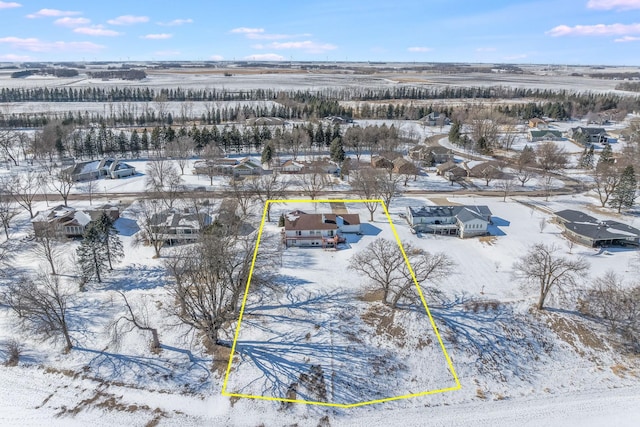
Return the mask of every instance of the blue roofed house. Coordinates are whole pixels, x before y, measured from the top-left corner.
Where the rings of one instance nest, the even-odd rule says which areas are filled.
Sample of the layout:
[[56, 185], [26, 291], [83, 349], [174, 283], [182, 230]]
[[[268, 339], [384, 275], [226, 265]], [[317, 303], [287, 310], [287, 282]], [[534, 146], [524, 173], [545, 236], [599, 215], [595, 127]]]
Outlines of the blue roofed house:
[[488, 227], [491, 223], [491, 210], [486, 206], [424, 206], [419, 208], [407, 207], [408, 214], [407, 218], [412, 229], [416, 232], [450, 235], [457, 235], [461, 238], [471, 237], [485, 235], [488, 233]]

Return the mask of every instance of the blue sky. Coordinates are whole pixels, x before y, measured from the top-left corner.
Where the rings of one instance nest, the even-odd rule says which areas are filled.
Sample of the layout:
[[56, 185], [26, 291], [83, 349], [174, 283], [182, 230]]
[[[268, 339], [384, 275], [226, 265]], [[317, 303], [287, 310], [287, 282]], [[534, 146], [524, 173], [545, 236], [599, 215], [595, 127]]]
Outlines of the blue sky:
[[268, 1], [263, 0], [153, 1], [130, 0], [88, 1], [14, 1], [0, 1], [0, 61], [163, 60], [237, 60], [246, 59], [340, 61], [495, 62], [528, 63], [640, 65], [640, 0], [500, 0], [488, 1], [466, 0], [296, 0]]

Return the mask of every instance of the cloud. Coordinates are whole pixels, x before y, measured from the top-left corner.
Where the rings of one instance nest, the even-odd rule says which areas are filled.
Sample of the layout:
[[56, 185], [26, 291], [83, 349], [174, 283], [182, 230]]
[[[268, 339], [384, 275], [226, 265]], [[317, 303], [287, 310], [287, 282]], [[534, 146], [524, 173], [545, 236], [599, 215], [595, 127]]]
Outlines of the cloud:
[[640, 0], [590, 0], [587, 4], [587, 8], [591, 9], [602, 10], [625, 10], [640, 9]]
[[12, 47], [18, 49], [26, 50], [34, 52], [52, 52], [69, 51], [96, 52], [106, 48], [104, 46], [90, 42], [76, 42], [54, 41], [56, 42], [43, 41], [36, 38], [5, 37], [0, 39], [0, 44], [6, 43]]
[[71, 27], [82, 25], [86, 25], [90, 23], [91, 21], [90, 19], [82, 17], [75, 18], [69, 17], [64, 17], [58, 19], [53, 22], [55, 23], [53, 24], [62, 26]]
[[245, 60], [264, 61], [282, 61], [285, 59], [283, 56], [273, 53], [267, 53], [263, 54], [257, 54], [251, 55], [244, 57]]
[[41, 9], [37, 12], [33, 14], [26, 15], [26, 17], [31, 19], [45, 17], [55, 17], [74, 16], [81, 15], [83, 12], [73, 11], [65, 11], [54, 9], [48, 9], [44, 8], [46, 9]]
[[93, 36], [105, 36], [109, 37], [118, 36], [122, 34], [122, 33], [104, 28], [101, 24], [89, 27], [83, 27], [75, 28], [73, 31], [76, 33]]
[[6, 54], [4, 55], [0, 55], [0, 61], [7, 61], [11, 62], [28, 61], [32, 59], [32, 58], [26, 55]]
[[243, 34], [247, 39], [258, 40], [278, 40], [296, 38], [305, 37], [309, 37], [312, 35], [308, 33], [296, 34], [274, 34], [266, 33], [263, 28], [256, 28], [240, 27], [231, 30], [230, 33], [237, 34]]
[[608, 24], [586, 25], [578, 25], [571, 27], [564, 25], [557, 26], [545, 33], [553, 37], [564, 36], [617, 36], [640, 33], [640, 24], [635, 23], [633, 24]]
[[497, 49], [494, 47], [480, 47], [475, 50], [477, 52], [495, 52]]
[[145, 16], [122, 15], [114, 19], [108, 20], [107, 23], [111, 25], [131, 25], [141, 23], [145, 23], [149, 21], [149, 17]]
[[224, 60], [224, 57], [220, 55], [212, 55], [211, 54], [210, 59], [216, 61], [220, 61]]
[[266, 45], [262, 45], [260, 44], [252, 46], [257, 49], [275, 49], [279, 50], [288, 49], [297, 49], [302, 50], [309, 53], [323, 53], [328, 51], [337, 49], [337, 46], [327, 43], [319, 43], [311, 41], [293, 41], [289, 42], [273, 42]]
[[190, 19], [177, 19], [167, 22], [158, 22], [158, 25], [165, 26], [179, 26], [185, 24], [189, 24], [193, 23], [193, 20], [189, 18]]
[[162, 40], [171, 38], [174, 36], [171, 34], [165, 33], [162, 33], [158, 34], [149, 34], [142, 36], [139, 37], [143, 39], [154, 40]]
[[640, 37], [630, 36], [623, 36], [625, 37], [618, 38], [613, 41], [615, 42], [627, 42], [640, 41]]
[[426, 47], [409, 47], [407, 50], [410, 52], [428, 52], [432, 51], [432, 48]]
[[22, 7], [22, 4], [15, 2], [8, 2], [0, 1], [0, 9], [6, 9], [17, 8]]
[[254, 28], [241, 27], [230, 30], [230, 33], [239, 34], [247, 34], [264, 33], [265, 30], [262, 28]]

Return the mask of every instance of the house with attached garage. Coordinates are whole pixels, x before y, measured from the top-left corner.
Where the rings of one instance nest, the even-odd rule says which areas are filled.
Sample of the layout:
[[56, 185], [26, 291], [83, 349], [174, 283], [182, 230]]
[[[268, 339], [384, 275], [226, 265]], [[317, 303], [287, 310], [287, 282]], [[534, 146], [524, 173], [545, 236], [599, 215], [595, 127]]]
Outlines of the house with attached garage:
[[590, 247], [613, 246], [640, 246], [640, 230], [623, 223], [611, 220], [601, 221], [591, 216], [579, 211], [573, 210], [563, 210], [555, 213], [555, 219], [564, 229], [563, 234], [569, 239], [576, 242]]
[[174, 208], [163, 211], [153, 215], [149, 220], [149, 224], [155, 239], [165, 241], [170, 244], [195, 242], [200, 236], [204, 229], [213, 223], [212, 217], [208, 213], [196, 212], [190, 209], [179, 210]]
[[532, 142], [543, 141], [559, 141], [563, 139], [562, 131], [556, 130], [547, 130], [549, 129], [541, 130], [529, 129], [528, 134], [528, 140]]
[[74, 181], [82, 181], [98, 179], [104, 177], [113, 179], [117, 179], [135, 175], [136, 171], [135, 168], [117, 159], [107, 158], [94, 161], [78, 163], [64, 170], [64, 172], [69, 174]]
[[448, 235], [456, 235], [462, 238], [485, 235], [488, 233], [488, 227], [491, 223], [491, 210], [486, 206], [424, 206], [419, 208], [407, 207], [407, 219], [414, 233], [415, 232]]
[[313, 214], [308, 214], [299, 210], [284, 214], [284, 228], [282, 231], [282, 240], [286, 247], [336, 247], [337, 244], [345, 241], [341, 234], [350, 233], [360, 233], [360, 219], [358, 214], [331, 214], [327, 213]]
[[72, 238], [82, 237], [87, 227], [90, 223], [99, 219], [104, 212], [114, 221], [119, 218], [119, 208], [114, 205], [105, 204], [101, 206], [87, 209], [77, 210], [72, 207], [59, 205], [44, 211], [38, 212], [31, 221], [34, 231], [35, 237], [41, 237], [50, 236]]

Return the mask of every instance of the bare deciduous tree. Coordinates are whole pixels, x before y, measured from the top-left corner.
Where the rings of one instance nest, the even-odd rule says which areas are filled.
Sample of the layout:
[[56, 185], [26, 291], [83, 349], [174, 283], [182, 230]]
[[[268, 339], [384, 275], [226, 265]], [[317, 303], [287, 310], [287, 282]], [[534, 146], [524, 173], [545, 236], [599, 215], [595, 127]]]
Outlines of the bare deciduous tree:
[[60, 283], [58, 276], [51, 276], [45, 273], [41, 273], [33, 278], [24, 278], [8, 286], [0, 299], [17, 314], [23, 326], [27, 331], [41, 335], [46, 338], [61, 336], [65, 343], [65, 351], [69, 351], [73, 346], [70, 335], [68, 321], [69, 305], [71, 301], [71, 295]]
[[300, 183], [304, 194], [308, 194], [311, 200], [315, 200], [328, 185], [328, 180], [325, 173], [314, 171], [310, 173], [301, 174]]
[[[286, 188], [288, 184], [285, 180], [281, 180], [276, 174], [264, 175], [247, 181], [247, 187], [253, 196], [253, 199], [265, 205], [268, 200], [280, 200], [284, 198]], [[275, 203], [269, 203], [267, 206], [267, 221], [271, 222], [270, 214], [271, 210]]]
[[206, 234], [198, 244], [185, 248], [175, 257], [167, 261], [167, 267], [175, 282], [168, 288], [176, 303], [172, 313], [182, 322], [197, 331], [201, 332], [209, 344], [228, 345], [220, 340], [220, 332], [237, 318], [243, 293], [249, 276], [253, 254], [253, 242], [224, 233]]
[[141, 220], [138, 223], [142, 229], [136, 235], [134, 242], [136, 244], [149, 244], [154, 248], [155, 254], [155, 258], [159, 258], [161, 249], [165, 243], [167, 230], [165, 224], [160, 220], [163, 212], [161, 204], [158, 200], [152, 200], [141, 200], [139, 204], [140, 207], [138, 212]]
[[52, 224], [48, 224], [39, 230], [34, 240], [35, 244], [33, 250], [36, 255], [42, 259], [46, 260], [51, 270], [51, 274], [56, 275], [57, 273], [57, 267], [61, 261], [64, 250], [61, 244], [61, 241], [63, 237], [59, 229]]
[[378, 201], [382, 197], [381, 193], [380, 182], [381, 176], [386, 174], [371, 168], [363, 168], [356, 171], [353, 175], [354, 176], [351, 180], [351, 187], [361, 199], [366, 200], [364, 203], [367, 209], [370, 213], [370, 221], [373, 221], [373, 216], [379, 205]]
[[247, 217], [249, 206], [250, 208], [253, 196], [244, 178], [230, 177], [228, 183], [232, 196], [236, 201], [241, 210], [243, 216]]
[[602, 319], [606, 322], [611, 332], [618, 332], [632, 349], [636, 352], [640, 350], [640, 285], [630, 286], [625, 286], [623, 277], [610, 270], [602, 276], [596, 278], [591, 287], [580, 300], [578, 305], [581, 312], [588, 315]]
[[9, 229], [11, 225], [11, 222], [18, 213], [15, 205], [15, 201], [10, 195], [7, 187], [5, 181], [0, 181], [0, 221], [2, 224], [7, 240], [9, 240]]
[[[394, 309], [398, 307], [399, 302], [403, 300], [419, 300], [418, 293], [414, 292], [415, 283], [411, 272], [399, 247], [396, 243], [379, 237], [351, 259], [349, 267], [362, 274], [371, 281], [372, 289], [382, 292], [382, 302]], [[417, 281], [425, 287], [433, 288], [431, 282], [442, 277], [450, 272], [454, 264], [448, 256], [442, 253], [432, 254], [421, 249], [415, 248], [409, 244], [402, 244]]]
[[16, 131], [10, 130], [0, 130], [0, 153], [6, 158], [12, 161], [16, 167], [18, 165], [16, 153], [19, 143], [19, 135]]
[[184, 175], [184, 168], [187, 166], [189, 158], [192, 154], [195, 147], [193, 139], [189, 137], [185, 136], [180, 136], [167, 144], [166, 150], [166, 154], [176, 161], [180, 169], [181, 175]]
[[133, 308], [123, 291], [117, 291], [123, 300], [126, 312], [112, 321], [109, 328], [111, 332], [112, 343], [119, 347], [121, 337], [126, 334], [134, 330], [134, 328], [151, 334], [151, 342], [150, 347], [152, 352], [157, 352], [161, 350], [161, 346], [157, 329], [149, 326], [148, 311], [148, 307], [146, 301], [139, 307]]
[[181, 177], [176, 168], [173, 162], [161, 159], [159, 160], [148, 162], [147, 169], [146, 186], [148, 190], [155, 192], [160, 197], [162, 201], [168, 208], [172, 208], [175, 201], [184, 190]]
[[603, 163], [593, 169], [592, 176], [593, 177], [594, 189], [598, 196], [602, 207], [605, 207], [609, 200], [616, 190], [621, 181], [622, 175], [620, 169], [613, 164]]
[[536, 156], [539, 166], [545, 173], [554, 172], [558, 172], [566, 167], [568, 160], [567, 152], [552, 141], [546, 141], [536, 148]]
[[589, 269], [589, 264], [583, 259], [571, 260], [555, 255], [558, 249], [555, 245], [535, 244], [530, 247], [527, 253], [518, 259], [513, 266], [516, 276], [525, 286], [537, 287], [539, 291], [539, 295], [537, 307], [540, 310], [544, 309], [544, 304], [549, 292], [553, 289], [557, 289], [560, 291], [566, 291], [568, 287], [573, 286], [579, 278], [583, 278]]
[[13, 176], [7, 183], [7, 187], [9, 192], [16, 202], [16, 203], [29, 212], [31, 218], [33, 219], [34, 215], [33, 210], [33, 205], [35, 197], [40, 187], [40, 180], [38, 179], [38, 175], [31, 172]]
[[65, 206], [68, 206], [68, 198], [70, 193], [76, 182], [73, 178], [72, 174], [66, 170], [59, 170], [55, 175], [54, 179], [50, 181], [51, 184], [56, 191], [60, 194], [63, 199]]

